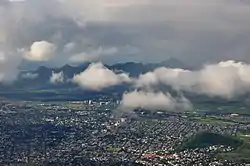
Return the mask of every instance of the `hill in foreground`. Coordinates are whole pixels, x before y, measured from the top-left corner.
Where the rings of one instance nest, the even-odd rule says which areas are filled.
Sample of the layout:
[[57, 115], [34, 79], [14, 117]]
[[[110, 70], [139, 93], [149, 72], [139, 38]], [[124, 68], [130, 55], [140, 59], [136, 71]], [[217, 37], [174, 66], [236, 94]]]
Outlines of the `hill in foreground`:
[[235, 138], [230, 136], [226, 136], [218, 134], [206, 132], [202, 132], [190, 138], [181, 145], [180, 150], [188, 149], [203, 148], [215, 145], [220, 145], [229, 146], [233, 148], [237, 148], [237, 147], [241, 146], [242, 142], [241, 140]]

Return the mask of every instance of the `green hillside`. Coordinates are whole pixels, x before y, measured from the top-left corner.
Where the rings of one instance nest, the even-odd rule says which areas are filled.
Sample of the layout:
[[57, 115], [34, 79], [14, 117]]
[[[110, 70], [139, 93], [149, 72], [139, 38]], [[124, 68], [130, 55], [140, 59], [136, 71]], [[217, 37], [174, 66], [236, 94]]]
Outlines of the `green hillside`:
[[247, 134], [243, 133], [239, 133], [238, 136], [242, 141], [243, 143], [234, 151], [227, 153], [222, 153], [218, 155], [218, 157], [224, 159], [236, 162], [242, 163], [250, 163], [250, 137], [249, 135], [250, 133]]
[[225, 136], [218, 134], [206, 132], [205, 132], [197, 134], [193, 137], [192, 137], [183, 143], [179, 149], [180, 150], [188, 149], [203, 148], [210, 146], [217, 145], [221, 145], [230, 146], [234, 148], [236, 148], [242, 144], [242, 141], [235, 138], [229, 136]]

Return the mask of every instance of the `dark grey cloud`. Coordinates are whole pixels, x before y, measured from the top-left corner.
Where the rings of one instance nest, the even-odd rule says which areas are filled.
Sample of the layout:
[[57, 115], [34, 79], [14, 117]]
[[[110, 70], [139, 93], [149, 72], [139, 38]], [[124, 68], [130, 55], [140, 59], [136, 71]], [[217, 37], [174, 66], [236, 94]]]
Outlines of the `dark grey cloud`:
[[[242, 60], [250, 62], [249, 50], [250, 40], [250, 5], [249, 1], [221, 0], [159, 0], [155, 1], [151, 0], [93, 0], [89, 1], [75, 0], [27, 0], [19, 1], [1, 0], [0, 5], [0, 49], [5, 58], [4, 63], [8, 66], [12, 66], [13, 75], [16, 75], [18, 66], [27, 65], [33, 66], [34, 62], [23, 60], [22, 55], [36, 42], [43, 41], [54, 44], [57, 48], [52, 59], [45, 63], [35, 63], [37, 65], [43, 64], [53, 66], [59, 66], [70, 62], [71, 56], [80, 55], [78, 54], [97, 57], [106, 63], [112, 63], [124, 61], [159, 61], [167, 59], [169, 57], [175, 57], [192, 64], [201, 64], [206, 62], [210, 62], [226, 60]], [[118, 52], [113, 56], [106, 56], [104, 51], [94, 55], [101, 48], [106, 51], [114, 47]], [[4, 75], [10, 75], [6, 73], [5, 67], [1, 67], [0, 72]], [[12, 63], [16, 65], [7, 65]]]

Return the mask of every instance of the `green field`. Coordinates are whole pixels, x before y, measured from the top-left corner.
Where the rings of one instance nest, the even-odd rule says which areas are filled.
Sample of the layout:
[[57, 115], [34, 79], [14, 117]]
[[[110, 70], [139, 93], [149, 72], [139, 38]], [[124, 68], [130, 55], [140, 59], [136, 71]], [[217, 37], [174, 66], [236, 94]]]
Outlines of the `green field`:
[[250, 114], [250, 106], [243, 103], [233, 103], [219, 104], [201, 103], [196, 103], [195, 105], [194, 103], [194, 108], [198, 110], [200, 111], [198, 112], [211, 112], [223, 114], [234, 114], [232, 113], [241, 114]]
[[111, 152], [120, 152], [121, 150], [121, 148], [116, 148], [111, 146], [107, 146], [107, 150]]
[[247, 133], [239, 133], [237, 137], [243, 141], [242, 145], [239, 147], [234, 151], [228, 153], [224, 153], [218, 154], [218, 157], [223, 159], [231, 161], [238, 162], [242, 163], [242, 162], [246, 163], [250, 163], [250, 131], [247, 135]]
[[221, 124], [227, 125], [231, 125], [235, 124], [235, 122], [231, 120], [224, 119], [213, 117], [193, 117], [189, 119], [192, 120], [202, 123], [209, 124], [223, 125]]

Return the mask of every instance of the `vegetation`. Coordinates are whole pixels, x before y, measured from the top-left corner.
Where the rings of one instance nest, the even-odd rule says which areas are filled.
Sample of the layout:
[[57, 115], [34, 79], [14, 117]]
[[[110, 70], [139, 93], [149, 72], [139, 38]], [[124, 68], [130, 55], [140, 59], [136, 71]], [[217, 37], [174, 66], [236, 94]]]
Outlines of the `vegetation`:
[[226, 124], [231, 125], [235, 123], [237, 123], [231, 119], [220, 118], [214, 117], [192, 117], [189, 119], [196, 121], [207, 124], [217, 124], [215, 125], [219, 124], [217, 125]]
[[235, 102], [219, 103], [212, 103], [204, 102], [194, 103], [194, 107], [198, 109], [200, 113], [204, 112], [205, 113], [224, 114], [231, 114], [235, 113], [238, 114], [242, 114], [249, 115], [250, 106], [244, 102], [238, 101], [239, 102]]
[[236, 149], [231, 152], [223, 153], [219, 153], [217, 156], [218, 158], [235, 162], [244, 163], [250, 163], [250, 132], [246, 133], [246, 132], [237, 134], [237, 137], [225, 136], [218, 134], [211, 133], [207, 132], [203, 132], [196, 135], [190, 138], [183, 143], [178, 149], [180, 151], [187, 149], [203, 148], [206, 147], [214, 145], [221, 145], [230, 146]]
[[224, 153], [218, 154], [218, 157], [223, 159], [241, 163], [242, 162], [246, 163], [250, 163], [250, 131], [247, 135], [247, 133], [241, 133], [237, 136], [242, 142], [241, 146], [240, 146], [234, 151], [228, 153]]
[[121, 150], [121, 148], [115, 148], [111, 146], [107, 146], [107, 150], [111, 152], [120, 152]]
[[233, 137], [220, 135], [220, 134], [211, 133], [207, 132], [202, 132], [204, 133], [200, 133], [190, 138], [181, 145], [179, 149], [180, 151], [183, 150], [187, 149], [204, 148], [209, 146], [218, 145], [222, 145], [229, 146], [235, 148], [236, 148], [242, 145], [242, 141]]

